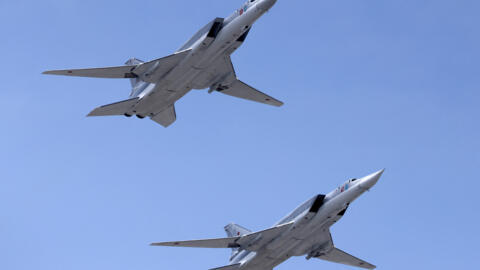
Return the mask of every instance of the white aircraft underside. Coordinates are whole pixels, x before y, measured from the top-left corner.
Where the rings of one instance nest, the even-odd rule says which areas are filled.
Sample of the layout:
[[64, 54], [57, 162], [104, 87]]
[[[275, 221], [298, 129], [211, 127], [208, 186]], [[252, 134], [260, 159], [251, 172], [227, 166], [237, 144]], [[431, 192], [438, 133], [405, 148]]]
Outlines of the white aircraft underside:
[[136, 59], [130, 59], [126, 66], [88, 69], [57, 70], [44, 72], [44, 74], [102, 78], [128, 78], [132, 80], [132, 93], [130, 99], [96, 108], [87, 116], [101, 116], [120, 115], [131, 116], [135, 115], [140, 118], [149, 117], [156, 122], [166, 127], [172, 124], [176, 119], [175, 102], [192, 90], [210, 88], [209, 93], [216, 91], [227, 95], [275, 106], [283, 106], [282, 102], [259, 91], [237, 79], [230, 55], [242, 45], [253, 23], [274, 5], [277, 0], [249, 0], [243, 7], [226, 19], [218, 18], [208, 24], [195, 35], [178, 51], [174, 54], [166, 57], [145, 63]]
[[318, 195], [304, 203], [271, 228], [258, 232], [252, 232], [236, 224], [230, 224], [225, 227], [228, 237], [224, 238], [186, 241], [164, 242], [151, 244], [155, 246], [189, 247], [204, 248], [232, 248], [233, 252], [230, 260], [231, 264], [227, 266], [214, 269], [231, 270], [270, 270], [293, 256], [306, 256], [307, 259], [316, 258], [336, 263], [368, 269], [375, 269], [374, 265], [353, 256], [335, 247], [330, 232], [330, 227], [342, 218], [350, 204], [362, 194], [372, 188], [378, 181], [383, 173], [383, 170], [359, 179], [353, 179], [346, 182], [340, 187], [326, 195]]

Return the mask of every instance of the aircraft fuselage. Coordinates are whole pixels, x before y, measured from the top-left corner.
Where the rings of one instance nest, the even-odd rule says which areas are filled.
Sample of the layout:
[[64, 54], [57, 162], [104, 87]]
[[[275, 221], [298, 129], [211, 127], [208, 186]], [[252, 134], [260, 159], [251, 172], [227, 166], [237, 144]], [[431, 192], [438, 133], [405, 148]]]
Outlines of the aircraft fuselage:
[[[343, 215], [351, 202], [352, 202], [362, 194], [376, 184], [381, 173], [377, 173], [357, 180], [353, 179], [348, 181], [335, 190], [324, 196], [320, 195], [308, 201], [296, 209], [290, 214], [275, 225], [275, 226], [289, 222], [293, 222], [290, 228], [280, 236], [274, 239], [268, 244], [263, 247], [257, 252], [241, 251], [233, 257], [231, 263], [234, 264], [241, 263], [240, 269], [257, 270], [261, 270], [272, 269], [290, 258], [294, 256], [307, 256], [307, 259], [320, 256], [329, 252], [334, 248], [329, 229], [334, 224], [343, 217]], [[318, 207], [318, 212], [312, 212], [312, 201], [319, 203]]]
[[239, 225], [232, 223], [224, 227], [228, 238], [221, 238], [151, 243], [155, 246], [214, 248], [232, 248], [232, 253], [229, 265], [211, 270], [270, 270], [294, 256], [304, 256], [308, 259], [314, 258], [371, 270], [376, 268], [376, 266], [349, 254], [339, 249], [334, 245], [330, 231], [330, 227], [342, 218], [350, 204], [363, 193], [371, 188], [377, 183], [384, 171], [382, 170], [362, 178], [349, 180], [333, 191], [326, 195], [317, 195], [304, 203], [271, 227], [265, 230], [253, 232]]
[[183, 47], [179, 52], [186, 50], [191, 50], [189, 54], [176, 66], [154, 84], [145, 83], [134, 95], [141, 98], [130, 114], [135, 115], [152, 116], [173, 104], [193, 89], [204, 89], [210, 87], [223, 78], [217, 78], [214, 72], [210, 70], [211, 65], [226, 55], [230, 55], [242, 45], [243, 41], [238, 39], [247, 33], [254, 22], [258, 19], [275, 4], [276, 0], [257, 0], [253, 2], [248, 2], [240, 9], [226, 19], [221, 29], [213, 40], [209, 40], [206, 32], [191, 44], [191, 46]]
[[77, 77], [123, 79], [129, 79], [132, 86], [131, 92], [128, 99], [98, 107], [91, 111], [88, 116], [136, 116], [142, 119], [147, 117], [166, 128], [176, 121], [176, 115], [175, 102], [193, 89], [202, 89], [209, 88], [209, 93], [216, 92], [233, 97], [277, 107], [283, 106], [283, 102], [256, 89], [237, 78], [230, 55], [243, 44], [253, 24], [276, 3], [276, 0], [248, 0], [243, 6], [225, 19], [217, 18], [203, 27], [178, 50], [173, 54], [147, 62], [134, 58], [129, 59], [123, 66], [115, 66], [95, 68], [52, 70], [43, 72], [43, 74]]

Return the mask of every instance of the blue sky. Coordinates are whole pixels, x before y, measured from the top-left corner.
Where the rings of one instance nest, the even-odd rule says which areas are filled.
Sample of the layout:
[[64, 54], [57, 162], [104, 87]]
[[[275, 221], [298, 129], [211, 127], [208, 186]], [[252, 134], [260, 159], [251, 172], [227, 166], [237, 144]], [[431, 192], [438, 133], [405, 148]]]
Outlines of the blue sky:
[[[335, 245], [384, 269], [460, 269], [476, 265], [480, 224], [477, 205], [478, 173], [480, 163], [479, 92], [480, 2], [471, 0], [333, 1], [279, 1], [275, 7], [255, 24], [245, 44], [232, 58], [241, 79], [285, 102], [283, 108], [273, 108], [203, 91], [191, 92], [177, 104], [178, 121], [167, 130], [147, 120], [116, 118], [85, 118], [86, 113], [97, 106], [125, 99], [130, 91], [129, 81], [103, 80], [41, 76], [41, 72], [48, 69], [122, 65], [130, 56], [147, 60], [169, 55], [206, 23], [217, 16], [226, 16], [241, 5], [242, 1], [209, 0], [201, 1], [103, 1], [81, 0], [12, 1], [0, 0], [0, 25], [3, 86], [0, 95], [3, 128], [0, 134], [0, 269], [18, 270], [153, 269], [207, 269], [227, 264], [228, 250], [169, 249], [149, 247], [149, 242], [224, 236], [223, 226], [230, 222], [236, 222], [255, 231], [271, 225], [303, 201], [316, 194], [328, 192], [349, 178], [363, 176], [382, 168], [388, 169], [376, 187], [353, 204], [344, 219], [332, 229]], [[351, 269], [344, 266], [295, 257], [277, 269]]]

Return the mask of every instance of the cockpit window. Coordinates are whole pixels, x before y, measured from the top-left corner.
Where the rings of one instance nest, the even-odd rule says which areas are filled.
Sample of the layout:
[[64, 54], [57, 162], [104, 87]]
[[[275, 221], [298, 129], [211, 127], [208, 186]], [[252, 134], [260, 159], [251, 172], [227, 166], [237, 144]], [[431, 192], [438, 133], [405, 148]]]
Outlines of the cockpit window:
[[354, 178], [349, 181], [351, 182], [353, 182], [359, 179]]

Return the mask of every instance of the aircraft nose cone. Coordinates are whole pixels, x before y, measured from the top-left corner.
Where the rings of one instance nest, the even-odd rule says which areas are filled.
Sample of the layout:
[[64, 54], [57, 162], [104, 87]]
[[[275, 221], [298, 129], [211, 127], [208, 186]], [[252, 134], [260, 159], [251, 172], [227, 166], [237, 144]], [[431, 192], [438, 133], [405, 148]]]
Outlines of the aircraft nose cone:
[[373, 187], [379, 180], [383, 173], [384, 173], [385, 169], [382, 170], [362, 178], [360, 185], [362, 188], [367, 190]]

